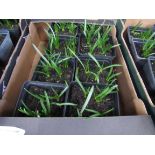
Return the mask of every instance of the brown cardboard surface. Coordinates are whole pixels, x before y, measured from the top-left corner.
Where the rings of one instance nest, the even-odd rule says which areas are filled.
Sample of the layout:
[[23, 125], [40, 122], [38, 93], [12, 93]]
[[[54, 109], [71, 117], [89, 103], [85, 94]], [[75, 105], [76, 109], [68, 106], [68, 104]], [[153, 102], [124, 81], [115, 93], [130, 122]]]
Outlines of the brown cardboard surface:
[[155, 19], [130, 19], [126, 20], [126, 21], [124, 25], [124, 28], [121, 35], [122, 37], [122, 39], [127, 50], [128, 50], [128, 54], [132, 62], [134, 67], [137, 72], [137, 75], [140, 80], [141, 84], [142, 85], [144, 90], [147, 97], [147, 99], [153, 108], [154, 106], [155, 108], [155, 106], [152, 101], [148, 93], [142, 78], [141, 77], [139, 71], [138, 71], [133, 59], [131, 55], [131, 53], [128, 47], [124, 38], [125, 32], [128, 26], [133, 26], [137, 24], [139, 22], [143, 23], [142, 24], [142, 27], [150, 27], [155, 24]]
[[[33, 47], [32, 48], [32, 43], [34, 43], [43, 53], [44, 51], [44, 46], [46, 46], [48, 42], [46, 41], [48, 40], [47, 36], [44, 31], [47, 27], [45, 23], [41, 22], [36, 22], [38, 23], [31, 23], [29, 29], [30, 34], [27, 38], [25, 43], [20, 54], [16, 65], [13, 72], [7, 88], [5, 93], [1, 101], [0, 102], [0, 114], [3, 116], [11, 115], [13, 111], [19, 95], [21, 88], [23, 84], [26, 80], [30, 80], [32, 76], [36, 66], [38, 63], [40, 57], [39, 56], [35, 51]], [[123, 64], [122, 65], [122, 66], [118, 68], [117, 67], [118, 72], [121, 72], [121, 74], [118, 78], [119, 92], [121, 104], [122, 110], [121, 108], [122, 114], [123, 115], [141, 115], [147, 114], [145, 107], [143, 103], [137, 96], [133, 85], [127, 68], [126, 64], [122, 55], [119, 47], [116, 47], [116, 56], [115, 63]], [[116, 37], [116, 30], [114, 26], [113, 27], [112, 35], [115, 43], [116, 44], [118, 43]]]

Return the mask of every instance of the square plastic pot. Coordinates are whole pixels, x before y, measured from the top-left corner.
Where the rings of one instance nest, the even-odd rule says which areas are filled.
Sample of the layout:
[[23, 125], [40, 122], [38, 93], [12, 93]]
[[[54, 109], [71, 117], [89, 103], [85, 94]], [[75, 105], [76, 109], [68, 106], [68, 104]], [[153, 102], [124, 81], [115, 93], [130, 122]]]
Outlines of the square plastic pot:
[[[14, 114], [12, 115], [17, 116], [23, 116], [18, 110], [21, 105], [22, 105], [22, 101], [21, 103], [22, 99], [24, 101], [25, 98], [26, 100], [27, 94], [26, 90], [29, 90], [32, 86], [45, 89], [48, 90], [52, 89], [53, 88], [58, 90], [62, 90], [61, 91], [65, 89], [65, 85], [61, 84], [52, 83], [46, 82], [39, 82], [31, 81], [27, 81], [24, 83], [19, 96], [15, 109]], [[63, 114], [61, 114], [63, 118], [64, 112], [64, 107], [62, 107], [62, 111], [61, 113]], [[65, 102], [67, 98], [66, 94], [68, 93], [65, 93], [64, 96], [64, 102]]]
[[[144, 39], [134, 37], [133, 35], [132, 37], [131, 31], [134, 27], [133, 26], [129, 26], [127, 29], [127, 34], [130, 45], [132, 43], [132, 39], [136, 39], [140, 41], [145, 41], [143, 42], [148, 41], [146, 39], [142, 40]], [[138, 32], [144, 32], [148, 30], [148, 28], [138, 27], [137, 30], [134, 31]], [[153, 26], [152, 29], [153, 32], [155, 32], [155, 26]]]
[[[77, 27], [76, 30], [75, 35], [68, 33], [64, 33], [66, 34], [61, 33], [55, 34], [57, 35], [66, 36], [77, 37], [79, 34], [79, 24], [74, 22], [74, 23]], [[54, 24], [58, 24], [63, 22], [61, 22], [52, 22], [51, 24], [51, 28], [53, 29], [54, 32]], [[70, 22], [64, 22], [65, 23], [72, 23]]]
[[143, 44], [146, 42], [135, 39], [132, 39], [130, 46], [131, 48], [131, 53], [135, 62], [138, 66], [139, 67], [143, 66], [146, 62], [148, 60], [145, 58], [140, 56], [140, 51], [141, 53], [140, 49], [137, 48], [144, 45]]
[[[97, 59], [99, 63], [109, 65], [113, 64], [112, 63], [111, 59], [107, 58], [103, 58], [105, 59], [98, 59], [100, 60]], [[81, 56], [78, 58], [82, 61], [84, 61], [89, 60], [91, 65], [92, 62], [95, 62], [89, 57], [85, 56]], [[78, 64], [80, 64], [78, 60], [76, 58], [75, 62], [76, 66], [75, 72], [76, 74], [76, 70], [78, 66]], [[93, 83], [89, 82], [83, 81], [79, 79], [80, 81], [85, 83], [92, 84], [96, 84], [96, 82], [91, 82]], [[104, 84], [106, 83], [101, 83]], [[77, 74], [79, 75], [79, 73]], [[101, 84], [100, 82], [99, 84]], [[81, 65], [81, 67], [82, 67], [82, 66]], [[105, 72], [106, 72], [106, 71], [105, 70]], [[79, 77], [80, 76], [78, 76], [78, 77]], [[74, 80], [75, 82], [75, 79]]]
[[9, 31], [7, 30], [5, 30], [1, 29], [0, 31], [0, 35], [3, 36], [4, 39], [2, 41], [0, 45], [0, 62], [3, 64], [7, 64], [8, 61], [10, 57], [14, 47], [13, 44], [12, 40], [11, 40]]
[[[149, 57], [147, 60], [147, 61], [143, 68], [145, 77], [146, 77], [146, 80], [150, 91], [155, 92], [155, 67], [154, 70], [153, 71], [153, 66], [152, 68], [153, 64], [154, 63], [155, 63], [155, 58], [155, 57]], [[155, 64], [154, 64], [154, 67], [155, 65]]]
[[[75, 59], [73, 58], [69, 60], [69, 66], [72, 66], [72, 73], [71, 78], [69, 82], [70, 83], [73, 81], [75, 72]], [[46, 82], [48, 81], [44, 81], [37, 80], [38, 74], [34, 72], [32, 79], [32, 81], [35, 81]], [[41, 65], [40, 61], [42, 60], [40, 60], [38, 64], [39, 65]], [[50, 82], [54, 83], [56, 82], [49, 81], [48, 82]], [[60, 82], [63, 84], [65, 84], [65, 82]], [[66, 58], [64, 57], [59, 57], [62, 58]], [[38, 68], [37, 66], [36, 69]], [[36, 70], [35, 69], [35, 71], [36, 71]]]
[[[110, 96], [113, 100], [113, 107], [114, 109], [110, 116], [119, 116], [120, 114], [120, 109], [119, 96], [117, 92], [110, 94]], [[67, 98], [68, 96], [67, 101], [68, 102], [70, 102], [70, 99], [73, 92], [72, 89], [74, 85], [78, 85], [77, 82], [73, 82], [70, 84], [69, 91], [66, 93], [68, 93]], [[96, 84], [82, 83], [84, 87], [90, 87], [94, 85], [95, 87], [98, 86], [99, 88], [103, 88], [107, 85]], [[71, 107], [69, 107], [65, 106], [65, 111], [64, 109], [65, 113], [66, 118], [67, 117], [72, 117], [68, 114], [71, 112], [69, 112]]]
[[[106, 58], [112, 60], [116, 57], [115, 49], [113, 47], [106, 55], [100, 54], [96, 54], [98, 55], [93, 54], [94, 57], [101, 60]], [[81, 49], [82, 45], [81, 46], [82, 42], [83, 41], [81, 41], [83, 37], [84, 39], [84, 35], [82, 34], [81, 33], [80, 38], [79, 43], [80, 41], [79, 45], [79, 49], [78, 52], [79, 50], [79, 55], [82, 56], [88, 56], [88, 53], [82, 53]], [[113, 46], [114, 44], [112, 40], [112, 38], [113, 37], [109, 36], [110, 37], [108, 43], [112, 44]], [[89, 49], [87, 49], [88, 51], [89, 53]]]
[[[59, 35], [59, 42], [63, 42], [67, 41], [71, 39], [76, 39], [76, 54], [78, 55], [79, 52], [78, 52], [80, 44], [80, 42], [78, 41], [80, 41], [78, 36], [74, 37], [75, 36], [65, 35]], [[65, 52], [61, 50], [63, 49], [58, 49], [56, 53], [62, 53]], [[48, 49], [50, 49], [50, 40], [48, 43]], [[64, 57], [66, 56], [62, 54], [60, 56]]]

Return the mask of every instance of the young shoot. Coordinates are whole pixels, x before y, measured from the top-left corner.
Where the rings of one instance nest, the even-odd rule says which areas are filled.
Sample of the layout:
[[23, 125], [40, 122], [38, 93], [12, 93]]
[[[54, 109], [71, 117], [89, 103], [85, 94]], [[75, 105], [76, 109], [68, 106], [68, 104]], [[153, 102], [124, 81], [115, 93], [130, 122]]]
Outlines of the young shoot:
[[105, 87], [105, 88], [101, 90], [98, 88], [99, 89], [99, 93], [95, 94], [95, 99], [96, 103], [99, 103], [104, 102], [108, 95], [112, 94], [114, 91], [116, 92], [118, 88], [118, 85], [117, 84], [113, 85], [109, 84], [109, 85]]
[[[39, 94], [40, 95], [31, 92], [25, 89], [28, 94], [29, 95], [30, 95], [34, 98], [36, 99], [37, 103], [38, 105], [39, 103], [39, 107], [38, 109], [37, 104], [35, 110], [34, 108], [32, 109], [27, 106], [22, 100], [21, 103], [22, 101], [22, 105], [18, 110], [18, 111], [28, 116], [33, 117], [46, 117], [51, 116], [53, 112], [52, 109], [53, 106], [59, 106], [57, 107], [66, 106], [76, 106], [75, 104], [71, 103], [61, 103], [52, 101], [51, 99], [55, 98], [57, 98], [53, 96], [49, 96], [45, 90], [43, 95]], [[64, 89], [59, 95], [60, 98], [66, 91], [66, 89]]]
[[89, 47], [93, 42], [93, 39], [96, 35], [97, 37], [97, 35], [101, 29], [103, 27], [98, 25], [92, 24], [87, 24], [87, 23], [86, 19], [84, 25], [81, 25], [81, 29], [83, 29], [83, 33], [85, 37], [87, 46]]
[[155, 31], [150, 37], [144, 44], [142, 50], [142, 56], [146, 58], [152, 54], [154, 54], [155, 46], [155, 40], [153, 38], [155, 35]]
[[60, 58], [60, 54], [49, 54], [51, 55], [46, 54], [46, 58], [39, 49], [33, 44], [33, 46], [35, 50], [40, 56], [42, 58], [41, 61], [41, 65], [39, 67], [43, 68], [42, 69], [41, 71], [36, 71], [39, 73], [43, 74], [47, 77], [50, 77], [51, 75], [51, 70], [55, 70], [55, 71], [59, 77], [61, 77], [63, 72], [61, 66], [59, 66], [63, 63], [65, 63], [65, 67], [68, 67], [68, 62], [69, 64], [68, 59], [69, 61], [70, 57], [64, 58]]

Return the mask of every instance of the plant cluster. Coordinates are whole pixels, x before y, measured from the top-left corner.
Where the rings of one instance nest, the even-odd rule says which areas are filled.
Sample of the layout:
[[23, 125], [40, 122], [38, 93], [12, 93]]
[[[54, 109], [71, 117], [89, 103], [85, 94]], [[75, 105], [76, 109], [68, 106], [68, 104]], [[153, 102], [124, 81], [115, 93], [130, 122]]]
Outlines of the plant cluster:
[[70, 35], [74, 35], [74, 37], [77, 33], [77, 25], [74, 23], [68, 23], [62, 22], [64, 23], [53, 23], [52, 26], [54, 32], [59, 35], [68, 34], [69, 32]]
[[138, 38], [144, 40], [145, 40], [149, 39], [152, 34], [153, 34], [153, 30], [149, 28], [147, 29], [145, 29], [141, 28], [142, 24], [140, 21], [139, 23], [138, 23], [134, 26], [131, 28], [131, 34], [134, 38]]
[[[49, 94], [45, 91], [41, 94], [37, 94], [26, 90], [28, 95], [32, 96], [37, 99], [40, 109], [33, 110], [26, 105], [23, 101], [22, 108], [19, 108], [19, 111], [29, 116], [35, 116], [39, 117], [44, 116], [53, 116], [52, 113], [54, 111], [53, 106], [60, 107], [66, 107], [75, 110], [75, 116], [80, 117], [90, 117], [105, 116], [114, 111], [114, 99], [111, 94], [117, 94], [118, 88], [116, 80], [120, 73], [115, 73], [115, 68], [121, 66], [118, 64], [112, 64], [110, 59], [106, 65], [103, 60], [99, 60], [95, 57], [93, 52], [97, 48], [104, 54], [110, 50], [110, 49], [116, 47], [108, 44], [111, 27], [106, 27], [94, 25], [88, 25], [85, 20], [85, 23], [79, 27], [85, 30], [82, 32], [84, 33], [89, 49], [88, 55], [83, 62], [83, 58], [76, 52], [78, 46], [76, 42], [77, 41], [76, 37], [61, 38], [60, 33], [63, 32], [68, 32], [68, 34], [74, 33], [77, 25], [72, 23], [68, 24], [64, 23], [54, 23], [51, 27], [48, 23], [47, 25], [50, 31], [45, 30], [46, 34], [47, 34], [49, 39], [49, 43], [48, 47], [45, 51], [44, 56], [41, 51], [33, 44], [34, 49], [41, 58], [36, 69], [35, 74], [37, 74], [36, 78], [39, 79], [38, 77], [44, 77], [42, 82], [49, 82], [58, 83], [62, 82], [67, 86], [64, 90], [58, 94], [53, 90], [54, 94]], [[64, 77], [72, 75], [76, 74], [73, 79], [80, 91], [71, 91], [72, 82], [68, 80]], [[69, 90], [68, 101], [59, 101], [60, 97], [68, 90]], [[76, 63], [75, 68], [71, 66], [70, 62], [74, 59]], [[69, 96], [74, 93], [75, 94], [73, 101]], [[108, 106], [105, 109], [106, 103], [110, 104], [112, 106]], [[87, 77], [84, 82], [81, 77]], [[89, 82], [90, 85], [86, 86], [85, 82]], [[88, 81], [89, 77], [93, 81]], [[78, 99], [82, 99], [81, 101], [77, 102]], [[75, 95], [80, 95], [82, 96], [77, 96], [77, 100]], [[104, 82], [100, 80], [104, 78]], [[81, 35], [77, 36], [81, 38]], [[71, 72], [66, 72], [69, 70]]]
[[111, 35], [110, 35], [112, 28], [111, 26], [104, 27], [101, 25], [87, 24], [87, 23], [85, 20], [85, 24], [81, 26], [81, 30], [83, 27], [83, 31], [84, 37], [81, 39], [83, 43], [81, 43], [81, 53], [90, 53], [94, 55], [105, 55], [109, 54], [114, 47], [115, 47], [120, 45], [113, 45], [112, 42]]
[[26, 89], [25, 90], [30, 97], [32, 98], [31, 101], [35, 100], [35, 106], [32, 107], [34, 108], [29, 108], [28, 104], [31, 104], [29, 103], [25, 103], [22, 99], [22, 105], [18, 110], [18, 111], [27, 116], [32, 117], [47, 117], [56, 115], [54, 110], [61, 110], [61, 107], [66, 106], [75, 106], [75, 104], [71, 103], [67, 103], [63, 102], [64, 100], [60, 99], [63, 97], [64, 99], [64, 96], [68, 88], [68, 86], [67, 86], [61, 91], [57, 91], [55, 88], [51, 87], [50, 91], [52, 91], [52, 94], [48, 95], [48, 91], [46, 90], [42, 91], [44, 92], [39, 94], [33, 92]]
[[14, 25], [17, 25], [18, 24], [18, 20], [16, 19], [0, 19], [0, 28], [5, 28], [12, 29]]

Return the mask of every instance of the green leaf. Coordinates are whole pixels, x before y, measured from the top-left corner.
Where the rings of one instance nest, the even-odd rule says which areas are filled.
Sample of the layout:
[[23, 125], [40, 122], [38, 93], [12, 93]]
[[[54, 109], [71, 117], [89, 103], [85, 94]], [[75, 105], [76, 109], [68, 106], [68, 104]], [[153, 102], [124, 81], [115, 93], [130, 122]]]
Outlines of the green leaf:
[[45, 98], [46, 100], [47, 112], [49, 115], [51, 111], [51, 105], [49, 99], [49, 98], [46, 91], [44, 91]]
[[84, 103], [80, 112], [81, 116], [82, 115], [88, 104], [91, 98], [94, 91], [94, 86], [92, 86], [86, 99], [85, 103]]
[[55, 34], [51, 26], [49, 25], [51, 24], [46, 23], [46, 24], [51, 31], [54, 37], [55, 38], [56, 38]]
[[68, 48], [70, 51], [77, 59], [80, 63], [84, 69], [85, 71], [85, 67], [82, 62], [79, 58], [75, 53], [76, 52], [72, 51], [68, 46]]
[[50, 67], [50, 64], [48, 60], [47, 60], [45, 56], [44, 58], [44, 56], [41, 52], [36, 46], [37, 45], [32, 44], [32, 45], [35, 50], [41, 57]]
[[97, 59], [90, 53], [88, 53], [88, 56], [96, 63], [99, 68], [101, 68], [101, 67]]

